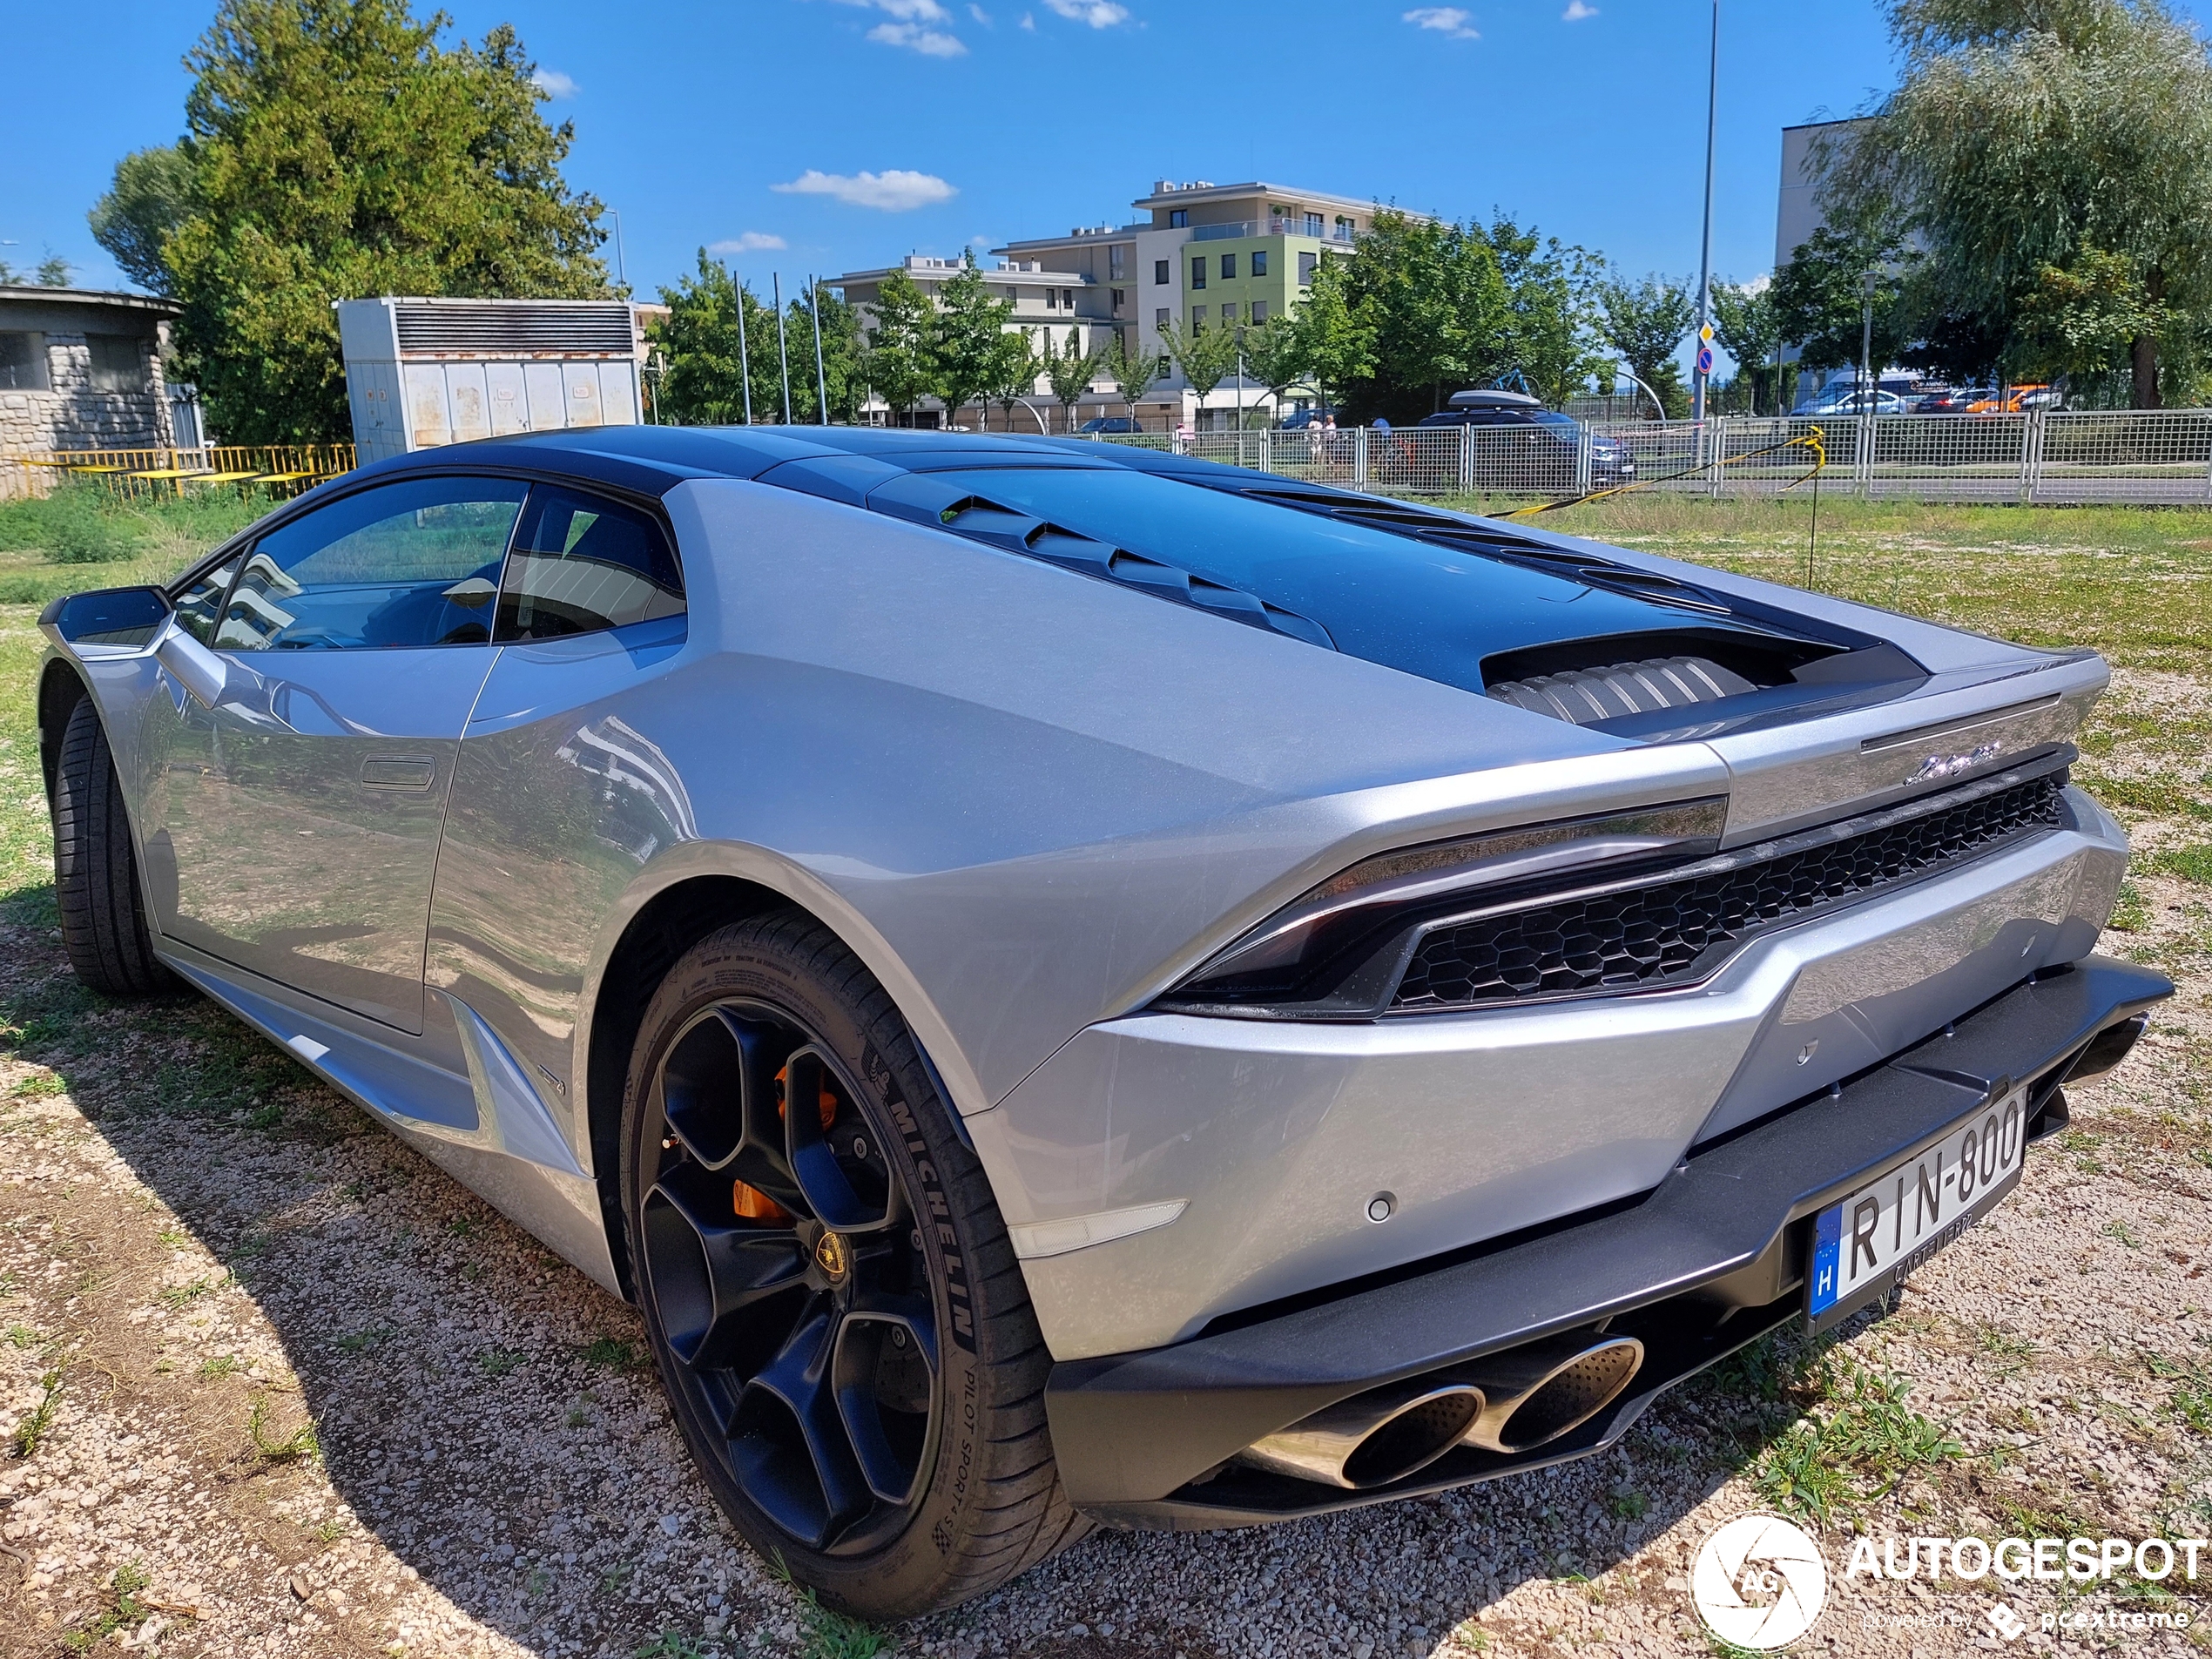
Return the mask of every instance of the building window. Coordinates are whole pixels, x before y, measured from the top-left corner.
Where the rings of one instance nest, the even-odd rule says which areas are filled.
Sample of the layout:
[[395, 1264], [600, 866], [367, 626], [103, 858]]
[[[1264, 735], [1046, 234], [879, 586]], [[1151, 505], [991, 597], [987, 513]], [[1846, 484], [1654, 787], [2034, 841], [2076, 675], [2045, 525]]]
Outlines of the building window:
[[0, 389], [44, 391], [49, 389], [45, 341], [43, 333], [29, 332], [0, 333]]
[[1116, 282], [1125, 280], [1126, 277], [1125, 256], [1129, 250], [1123, 245], [1112, 245], [1109, 248], [1109, 280]]
[[1301, 287], [1311, 286], [1318, 264], [1318, 254], [1312, 252], [1300, 252], [1298, 256], [1298, 280]]
[[1253, 250], [1250, 256], [1250, 274], [1255, 278], [1263, 278], [1268, 274], [1268, 255], [1266, 250]]
[[1353, 239], [1354, 223], [1351, 218], [1338, 215], [1334, 223], [1334, 239], [1348, 243]]
[[1160, 307], [1156, 310], [1156, 328], [1163, 330], [1170, 326], [1171, 314], [1170, 308]]
[[1191, 332], [1195, 334], [1203, 331], [1208, 314], [1208, 307], [1204, 306], [1194, 306], [1191, 309]]
[[1076, 305], [1073, 291], [1069, 289], [1062, 289], [1062, 303], [1063, 308], [1072, 311]]
[[1197, 256], [1191, 260], [1191, 287], [1195, 290], [1204, 290], [1207, 286], [1208, 271], [1207, 261], [1204, 256]]
[[1057, 290], [1049, 287], [1044, 292], [1044, 303], [1047, 309], [1057, 309]]
[[1232, 302], [1225, 302], [1220, 307], [1221, 319], [1224, 325], [1233, 323], [1237, 317], [1237, 305]]
[[141, 336], [90, 334], [86, 337], [91, 356], [91, 389], [100, 393], [144, 394], [152, 390], [146, 360], [147, 341]]
[[1155, 275], [1153, 280], [1156, 285], [1165, 286], [1171, 282], [1170, 261], [1166, 260], [1155, 260]]
[[1232, 253], [1225, 253], [1220, 256], [1220, 274], [1224, 280], [1234, 280], [1237, 275], [1237, 255]]
[[1309, 212], [1305, 216], [1305, 234], [1319, 239], [1325, 233], [1324, 215]]
[[1111, 313], [1117, 317], [1122, 314], [1124, 302], [1124, 291], [1119, 287], [1109, 290], [1109, 299]]
[[1157, 361], [1157, 370], [1159, 376], [1164, 378], [1171, 373], [1171, 361], [1169, 355], [1163, 354]]
[[1264, 300], [1255, 300], [1250, 304], [1248, 314], [1250, 321], [1256, 326], [1266, 322], [1268, 314], [1268, 302]]
[[1189, 226], [1188, 210], [1183, 209], [1174, 209], [1170, 211], [1168, 226], [1171, 228], [1184, 228]]

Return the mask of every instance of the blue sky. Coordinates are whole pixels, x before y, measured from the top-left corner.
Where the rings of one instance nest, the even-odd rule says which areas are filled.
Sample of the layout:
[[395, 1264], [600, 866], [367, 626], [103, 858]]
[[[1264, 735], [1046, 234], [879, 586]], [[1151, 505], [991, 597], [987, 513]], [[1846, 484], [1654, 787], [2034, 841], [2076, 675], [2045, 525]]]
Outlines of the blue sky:
[[[1458, 7], [1316, 0], [762, 0], [610, 7], [602, 0], [449, 0], [458, 30], [470, 37], [511, 19], [558, 98], [546, 108], [577, 129], [567, 176], [619, 211], [628, 279], [643, 295], [688, 269], [700, 245], [717, 246], [756, 285], [879, 265], [900, 256], [1129, 219], [1128, 204], [1158, 179], [1269, 179], [1464, 217], [1496, 208], [1605, 254], [1628, 273], [1696, 271], [1710, 12], [1704, 0], [1469, 0]], [[122, 286], [84, 220], [120, 154], [178, 135], [187, 78], [179, 60], [207, 21], [204, 4], [118, 0], [101, 8], [95, 40], [71, 7], [11, 7], [10, 96], [0, 103], [0, 256], [20, 266], [52, 251], [71, 260], [86, 286]], [[1866, 0], [1723, 0], [1716, 272], [1745, 280], [1771, 266], [1781, 126], [1852, 110], [1890, 81], [1891, 57], [1877, 8]]]

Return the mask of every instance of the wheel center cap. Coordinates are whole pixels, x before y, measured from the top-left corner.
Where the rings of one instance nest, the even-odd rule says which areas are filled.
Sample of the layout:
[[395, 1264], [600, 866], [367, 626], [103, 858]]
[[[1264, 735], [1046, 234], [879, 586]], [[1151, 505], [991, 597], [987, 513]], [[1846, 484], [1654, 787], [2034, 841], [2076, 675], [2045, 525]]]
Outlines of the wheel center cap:
[[833, 1282], [842, 1281], [850, 1270], [851, 1254], [846, 1241], [834, 1231], [825, 1231], [819, 1238], [814, 1248], [815, 1259], [825, 1274]]

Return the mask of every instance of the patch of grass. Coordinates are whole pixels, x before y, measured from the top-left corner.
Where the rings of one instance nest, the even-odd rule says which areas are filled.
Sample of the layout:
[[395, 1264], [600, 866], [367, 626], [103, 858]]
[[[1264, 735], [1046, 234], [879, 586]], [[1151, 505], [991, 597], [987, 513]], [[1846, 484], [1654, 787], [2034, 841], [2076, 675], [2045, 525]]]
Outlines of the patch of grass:
[[2202, 1360], [2171, 1361], [2155, 1354], [2146, 1354], [2145, 1362], [2153, 1377], [2175, 1383], [2166, 1406], [2169, 1415], [2199, 1434], [2212, 1435], [2212, 1365]]
[[271, 1439], [268, 1428], [269, 1397], [265, 1394], [256, 1397], [249, 1414], [247, 1428], [252, 1446], [262, 1459], [273, 1462], [289, 1462], [312, 1458], [320, 1451], [313, 1420], [306, 1421], [282, 1440]]
[[107, 1605], [85, 1623], [65, 1633], [62, 1639], [64, 1650], [75, 1653], [88, 1652], [127, 1627], [144, 1622], [154, 1609], [138, 1599], [138, 1593], [145, 1589], [152, 1580], [135, 1561], [117, 1568], [107, 1588]]
[[821, 1606], [813, 1590], [797, 1584], [779, 1551], [771, 1558], [772, 1574], [795, 1592], [799, 1602], [800, 1659], [874, 1659], [887, 1648], [888, 1637], [864, 1622]]
[[218, 1379], [234, 1374], [242, 1369], [242, 1362], [234, 1355], [222, 1355], [203, 1361], [198, 1369], [198, 1376], [206, 1379]]
[[28, 1325], [17, 1323], [9, 1325], [3, 1334], [10, 1345], [21, 1352], [40, 1345], [43, 1339], [38, 1332]]
[[46, 1372], [41, 1379], [42, 1397], [37, 1404], [19, 1420], [10, 1440], [15, 1458], [25, 1460], [35, 1454], [50, 1433], [58, 1409], [58, 1402], [64, 1386], [63, 1373], [58, 1368]]
[[2107, 1222], [2098, 1230], [2101, 1236], [2112, 1238], [2131, 1251], [2140, 1251], [2143, 1246], [2143, 1240], [2122, 1221], [2115, 1218]]
[[65, 1092], [66, 1085], [58, 1076], [50, 1071], [32, 1073], [19, 1080], [9, 1091], [10, 1099], [34, 1099], [55, 1096]]
[[477, 1364], [487, 1374], [497, 1378], [508, 1376], [523, 1364], [526, 1356], [519, 1352], [489, 1347], [477, 1355]]
[[670, 1630], [664, 1629], [655, 1638], [634, 1649], [634, 1659], [705, 1659], [705, 1650], [689, 1639]]
[[2182, 815], [2201, 819], [2212, 819], [2212, 800], [2205, 799], [2205, 785], [2170, 774], [2126, 778], [2094, 777], [2085, 781], [2089, 792], [2102, 805], [2158, 817]]
[[445, 1224], [446, 1231], [456, 1237], [465, 1238], [477, 1235], [484, 1230], [482, 1223], [470, 1217], [460, 1216], [450, 1219]]
[[1911, 1474], [1964, 1455], [1964, 1447], [1941, 1427], [1904, 1404], [1910, 1386], [1904, 1379], [1867, 1368], [1838, 1350], [1823, 1358], [1819, 1380], [1823, 1403], [1791, 1426], [1758, 1457], [1750, 1474], [1760, 1494], [1781, 1510], [1831, 1523], [1885, 1496]]
[[381, 1327], [374, 1327], [337, 1336], [332, 1339], [332, 1345], [346, 1354], [358, 1354], [380, 1345], [390, 1336], [390, 1330]]
[[2123, 880], [2108, 925], [2114, 930], [2125, 933], [2140, 932], [2150, 922], [2150, 910], [2141, 891], [2133, 881]]
[[2195, 883], [2212, 884], [2212, 844], [2195, 844], [2150, 854], [2143, 861], [2146, 868], [2181, 877]]
[[624, 1372], [640, 1368], [645, 1364], [645, 1358], [633, 1341], [610, 1336], [603, 1336], [594, 1339], [583, 1349], [582, 1357], [586, 1365]]
[[310, 1535], [318, 1542], [325, 1546], [330, 1545], [346, 1534], [347, 1527], [342, 1521], [333, 1519], [320, 1522], [310, 1530]]
[[1630, 1488], [1620, 1488], [1610, 1493], [1606, 1501], [1606, 1507], [1618, 1520], [1631, 1521], [1642, 1519], [1649, 1510], [1649, 1500], [1640, 1492]]
[[213, 1292], [218, 1287], [217, 1284], [201, 1277], [182, 1285], [167, 1288], [160, 1292], [158, 1299], [171, 1311], [179, 1311], [193, 1301]]

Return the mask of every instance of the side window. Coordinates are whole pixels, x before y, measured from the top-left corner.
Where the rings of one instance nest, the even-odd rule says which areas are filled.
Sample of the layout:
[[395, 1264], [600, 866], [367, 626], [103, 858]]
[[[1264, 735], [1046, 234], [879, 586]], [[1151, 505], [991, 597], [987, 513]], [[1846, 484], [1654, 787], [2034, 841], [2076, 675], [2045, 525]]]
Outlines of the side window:
[[212, 644], [223, 601], [244, 558], [241, 554], [192, 580], [175, 598], [174, 617], [180, 628], [204, 645]]
[[335, 501], [263, 536], [246, 558], [212, 643], [225, 650], [397, 648], [488, 643], [505, 550], [528, 489], [523, 482], [496, 479], [436, 477], [395, 482]]
[[681, 575], [663, 530], [648, 515], [613, 502], [556, 486], [534, 487], [509, 560], [498, 607], [496, 637], [500, 642], [548, 639], [681, 614], [685, 608]]

